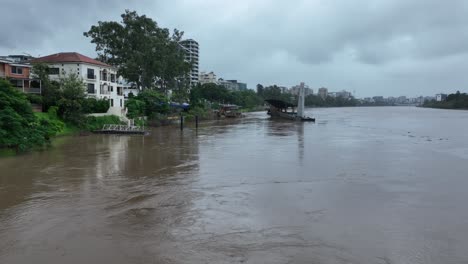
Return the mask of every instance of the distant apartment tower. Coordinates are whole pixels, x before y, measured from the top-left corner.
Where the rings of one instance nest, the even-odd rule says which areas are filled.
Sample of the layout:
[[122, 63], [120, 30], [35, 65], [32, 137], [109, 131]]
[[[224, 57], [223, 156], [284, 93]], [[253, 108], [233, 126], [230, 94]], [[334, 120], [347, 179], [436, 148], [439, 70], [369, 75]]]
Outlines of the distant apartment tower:
[[279, 86], [279, 87], [281, 91], [281, 93], [289, 93], [289, 88], [288, 88], [284, 86]]
[[190, 73], [190, 84], [193, 85], [198, 83], [199, 81], [199, 46], [198, 42], [192, 39], [186, 39], [188, 40], [183, 40], [178, 43], [184, 48], [185, 55], [185, 59], [186, 61], [191, 63], [192, 67]]
[[336, 97], [340, 97], [345, 99], [349, 99], [352, 95], [351, 92], [345, 91], [347, 90], [343, 90], [339, 92], [336, 92]]
[[225, 80], [221, 78], [218, 80], [218, 84], [223, 86], [227, 89], [231, 91], [242, 91], [247, 90], [247, 84], [245, 83], [239, 82], [236, 80]]
[[313, 94], [313, 90], [307, 85], [304, 84], [304, 83], [300, 83], [302, 84], [291, 87], [290, 91], [289, 89], [290, 94], [299, 96], [300, 89], [303, 85], [304, 88], [304, 95], [306, 96], [311, 95]]
[[324, 87], [320, 88], [318, 90], [318, 95], [323, 99], [327, 98], [328, 94], [328, 89]]
[[199, 83], [203, 85], [204, 84], [210, 83], [214, 83], [217, 84], [218, 82], [216, 74], [213, 73], [215, 72], [208, 72], [210, 73], [205, 72], [201, 72], [199, 76]]

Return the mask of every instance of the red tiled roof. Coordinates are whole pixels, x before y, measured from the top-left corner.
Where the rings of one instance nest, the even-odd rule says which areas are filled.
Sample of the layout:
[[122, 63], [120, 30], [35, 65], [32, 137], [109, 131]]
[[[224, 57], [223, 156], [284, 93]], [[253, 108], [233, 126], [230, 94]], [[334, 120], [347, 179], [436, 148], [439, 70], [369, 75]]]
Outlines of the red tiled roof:
[[107, 67], [111, 67], [111, 66], [105, 63], [96, 60], [78, 53], [74, 52], [61, 52], [63, 53], [58, 53], [42, 57], [32, 60], [33, 64], [35, 62], [56, 63], [71, 63], [69, 62], [78, 63], [85, 63], [97, 65]]

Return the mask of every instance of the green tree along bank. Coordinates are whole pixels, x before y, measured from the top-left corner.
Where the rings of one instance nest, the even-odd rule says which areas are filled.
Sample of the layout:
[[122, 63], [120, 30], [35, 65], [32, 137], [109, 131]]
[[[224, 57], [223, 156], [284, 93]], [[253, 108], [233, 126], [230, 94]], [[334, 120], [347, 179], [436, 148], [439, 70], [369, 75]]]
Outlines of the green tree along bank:
[[209, 84], [198, 85], [192, 88], [190, 92], [190, 100], [191, 104], [195, 107], [206, 107], [207, 103], [213, 108], [218, 108], [219, 104], [234, 104], [246, 109], [252, 109], [258, 106], [263, 104], [263, 99], [258, 96], [253, 90], [231, 91], [227, 89], [223, 86], [212, 83], [207, 83]]
[[[144, 15], [139, 15], [134, 11], [127, 10], [121, 16], [122, 22], [110, 21], [99, 21], [97, 25], [93, 25], [89, 31], [82, 33], [87, 37], [91, 38], [91, 42], [95, 44], [99, 59], [104, 62], [114, 66], [118, 69], [118, 73], [131, 82], [145, 89], [159, 89], [161, 93], [166, 95], [169, 88], [170, 89], [177, 92], [178, 96], [183, 96], [189, 88], [186, 79], [191, 67], [191, 63], [184, 60], [185, 55], [178, 42], [182, 39], [183, 33], [175, 29], [171, 35], [169, 29], [159, 27], [156, 21]], [[186, 88], [184, 92], [182, 88]]]
[[346, 98], [342, 97], [332, 97], [328, 96], [325, 98], [323, 98], [317, 95], [308, 95], [305, 99], [305, 105], [311, 107], [343, 107], [358, 106], [358, 101], [353, 97]]
[[62, 128], [62, 124], [55, 122], [51, 122], [47, 119], [39, 118], [33, 113], [31, 105], [25, 94], [12, 87], [9, 82], [0, 79], [0, 148], [8, 148], [13, 149], [17, 152], [25, 151], [35, 147], [41, 147], [47, 145], [50, 141], [51, 137], [55, 136]]
[[424, 102], [423, 107], [437, 108], [446, 109], [468, 109], [468, 94], [457, 91], [457, 93], [451, 94], [448, 95], [445, 101], [439, 101], [433, 100]]

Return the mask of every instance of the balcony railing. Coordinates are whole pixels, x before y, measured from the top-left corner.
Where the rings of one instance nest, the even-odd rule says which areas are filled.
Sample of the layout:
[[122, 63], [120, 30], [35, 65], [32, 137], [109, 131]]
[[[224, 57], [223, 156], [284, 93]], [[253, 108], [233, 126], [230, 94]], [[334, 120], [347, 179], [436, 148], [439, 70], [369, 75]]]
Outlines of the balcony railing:
[[111, 93], [111, 92], [106, 89], [102, 89], [101, 87], [100, 92], [100, 94], [107, 95]]
[[27, 93], [40, 94], [41, 92], [41, 88], [24, 88], [24, 92]]

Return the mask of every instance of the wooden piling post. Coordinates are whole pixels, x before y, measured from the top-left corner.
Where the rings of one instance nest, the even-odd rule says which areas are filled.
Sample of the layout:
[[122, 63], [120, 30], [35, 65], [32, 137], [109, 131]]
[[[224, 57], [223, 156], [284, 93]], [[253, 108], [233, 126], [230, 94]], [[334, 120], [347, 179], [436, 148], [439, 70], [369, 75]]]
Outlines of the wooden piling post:
[[197, 114], [195, 117], [195, 121], [196, 129], [198, 129], [199, 123], [199, 118]]
[[182, 131], [183, 130], [184, 122], [183, 116], [181, 113], [180, 118], [180, 130]]

